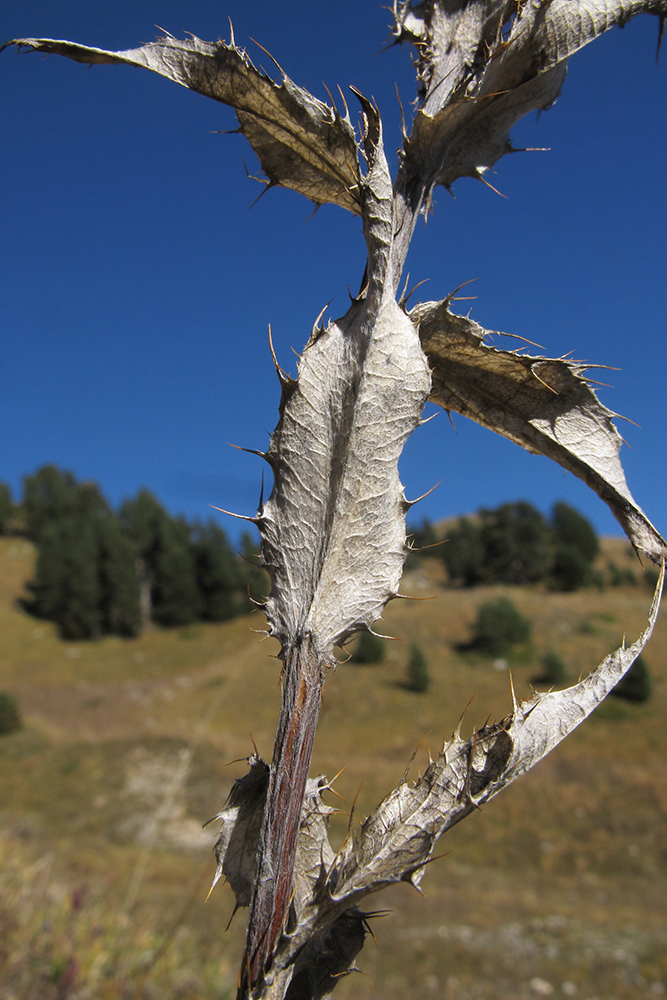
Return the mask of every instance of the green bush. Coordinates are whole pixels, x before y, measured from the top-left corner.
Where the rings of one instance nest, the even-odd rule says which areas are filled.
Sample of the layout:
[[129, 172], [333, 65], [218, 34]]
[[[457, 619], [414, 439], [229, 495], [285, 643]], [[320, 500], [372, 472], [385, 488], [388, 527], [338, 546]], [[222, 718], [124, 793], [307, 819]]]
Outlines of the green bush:
[[555, 543], [551, 576], [551, 585], [553, 589], [565, 592], [572, 592], [582, 587], [592, 585], [595, 581], [592, 567], [599, 550], [599, 541], [594, 529], [588, 520], [576, 510], [563, 502], [558, 502], [553, 507], [551, 520]]
[[469, 647], [492, 656], [502, 656], [508, 653], [514, 645], [528, 641], [531, 635], [532, 627], [528, 619], [520, 613], [511, 600], [504, 596], [484, 603], [478, 609], [477, 618], [473, 626], [473, 635]]
[[493, 510], [484, 509], [480, 511], [481, 538], [484, 549], [484, 565], [482, 571], [482, 581], [521, 585], [536, 582], [544, 578], [548, 572], [551, 548], [551, 529], [542, 514], [525, 500], [513, 503], [506, 503]]
[[553, 590], [570, 591], [601, 582], [594, 575], [593, 564], [599, 549], [599, 542], [594, 529], [585, 517], [563, 502], [555, 503], [550, 520], [525, 500], [503, 504], [494, 509], [481, 509], [474, 519], [460, 518], [456, 526], [450, 529], [446, 545], [442, 549], [442, 557], [450, 578], [466, 586], [494, 583], [523, 585], [547, 580]]
[[558, 653], [549, 649], [541, 659], [542, 673], [537, 679], [538, 683], [560, 684], [565, 681], [567, 672], [565, 663]]
[[11, 491], [8, 485], [4, 482], [0, 482], [0, 535], [8, 534], [9, 523], [13, 517], [14, 509], [12, 501]]
[[449, 531], [441, 550], [443, 560], [449, 576], [454, 580], [460, 580], [466, 588], [481, 583], [485, 557], [485, 553], [479, 524], [466, 518], [460, 518], [457, 527]]
[[641, 655], [639, 656], [618, 684], [612, 689], [611, 694], [617, 697], [631, 702], [640, 703], [646, 702], [651, 697], [652, 685], [648, 665]]
[[426, 658], [420, 646], [416, 643], [411, 645], [410, 657], [407, 668], [407, 676], [405, 685], [408, 689], [417, 693], [423, 693], [427, 691], [430, 685], [431, 681]]
[[635, 572], [629, 568], [619, 568], [615, 562], [609, 560], [607, 565], [610, 576], [611, 587], [618, 587], [626, 585], [637, 585], [637, 578]]
[[9, 693], [0, 691], [0, 735], [6, 735], [17, 731], [22, 728], [23, 724], [20, 712], [16, 700]]
[[369, 632], [362, 632], [358, 638], [355, 650], [352, 656], [352, 661], [361, 664], [367, 664], [378, 663], [384, 658], [385, 652], [385, 640]]

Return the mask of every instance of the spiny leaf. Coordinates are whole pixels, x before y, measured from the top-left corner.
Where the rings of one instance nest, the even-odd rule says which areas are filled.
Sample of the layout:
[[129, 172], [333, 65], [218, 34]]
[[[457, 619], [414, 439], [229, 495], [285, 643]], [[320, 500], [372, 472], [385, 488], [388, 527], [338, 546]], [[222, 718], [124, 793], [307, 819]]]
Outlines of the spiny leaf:
[[251, 768], [243, 777], [235, 782], [224, 809], [211, 820], [221, 820], [222, 826], [215, 848], [217, 866], [211, 890], [223, 874], [226, 878], [235, 894], [237, 907], [249, 905], [255, 874], [257, 845], [264, 807], [268, 777], [268, 767], [260, 757], [253, 756], [247, 760]]
[[616, 24], [623, 24], [641, 12], [664, 17], [667, 13], [667, 0], [527, 0], [523, 2], [500, 0], [475, 0], [461, 5], [440, 0], [426, 0], [420, 4], [404, 3], [395, 11], [394, 34], [398, 42], [408, 40], [416, 46], [421, 100], [411, 134], [404, 144], [404, 160], [397, 186], [409, 191], [415, 182], [449, 186], [460, 176], [480, 177], [503, 155], [512, 151], [509, 132], [515, 123], [531, 111], [546, 109], [557, 99], [564, 81], [570, 56]]
[[396, 465], [406, 439], [416, 426], [431, 382], [414, 323], [396, 304], [387, 275], [393, 208], [391, 184], [379, 137], [369, 133], [367, 140], [370, 169], [363, 183], [364, 218], [369, 255], [368, 292], [344, 316], [313, 337], [300, 358], [298, 383], [285, 387], [280, 423], [273, 435], [268, 453], [274, 472], [274, 488], [261, 513], [262, 557], [272, 579], [271, 594], [265, 608], [271, 631], [286, 647], [299, 636], [310, 635], [323, 658], [331, 658], [334, 646], [359, 629], [370, 627], [398, 587], [405, 557], [405, 502]]
[[629, 669], [649, 640], [657, 619], [665, 573], [664, 561], [650, 613], [648, 627], [631, 647], [622, 646], [604, 660], [592, 674], [574, 686], [561, 691], [538, 694], [529, 701], [515, 706], [513, 714], [503, 721], [483, 728], [467, 740], [462, 740], [457, 732], [413, 787], [403, 782], [388, 795], [363, 825], [358, 841], [344, 849], [331, 880], [332, 899], [340, 904], [356, 904], [367, 894], [399, 881], [419, 882], [439, 836], [534, 766], [590, 715]]
[[85, 64], [124, 64], [146, 68], [183, 86], [234, 108], [242, 131], [255, 151], [270, 185], [278, 185], [296, 190], [319, 205], [328, 202], [336, 204], [356, 214], [360, 213], [359, 168], [354, 130], [348, 117], [342, 118], [335, 109], [317, 99], [283, 74], [282, 83], [277, 84], [253, 66], [246, 53], [232, 44], [205, 42], [193, 36], [189, 41], [165, 37], [137, 49], [113, 52], [53, 39], [19, 39], [6, 43], [42, 52], [59, 54]]
[[432, 366], [433, 400], [447, 410], [457, 412], [506, 437], [532, 452], [546, 455], [580, 478], [606, 502], [639, 553], [647, 556], [656, 564], [661, 562], [664, 541], [634, 500], [628, 488], [619, 458], [622, 440], [611, 419], [616, 415], [602, 404], [584, 377], [587, 365], [561, 360], [535, 357], [496, 349], [484, 341], [496, 331], [487, 331], [470, 319], [452, 314], [445, 299], [441, 303], [428, 302], [415, 307], [410, 314], [419, 325], [422, 344]]

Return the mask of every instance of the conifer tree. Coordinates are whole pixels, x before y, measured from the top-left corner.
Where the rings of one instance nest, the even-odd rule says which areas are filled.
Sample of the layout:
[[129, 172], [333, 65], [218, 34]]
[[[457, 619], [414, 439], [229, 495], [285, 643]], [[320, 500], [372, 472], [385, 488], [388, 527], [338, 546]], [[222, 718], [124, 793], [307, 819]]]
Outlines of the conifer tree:
[[454, 580], [459, 580], [467, 587], [474, 586], [482, 581], [485, 553], [481, 534], [481, 528], [479, 523], [468, 518], [460, 518], [457, 527], [449, 532], [442, 549], [442, 557], [450, 577]]
[[0, 482], [0, 535], [8, 534], [9, 524], [14, 514], [14, 510], [10, 488], [5, 482]]
[[596, 533], [589, 521], [575, 509], [563, 502], [559, 502], [554, 505], [551, 518], [555, 540], [553, 563], [551, 574], [553, 588], [563, 591], [573, 591], [593, 582], [592, 566], [599, 550], [599, 543]]
[[121, 522], [135, 546], [140, 587], [142, 591], [142, 612], [144, 628], [149, 617], [157, 623], [166, 626], [175, 626], [188, 624], [196, 619], [200, 612], [200, 600], [197, 585], [194, 553], [187, 524], [183, 519], [172, 519], [152, 494], [143, 488], [134, 500], [125, 501], [120, 510]]
[[123, 532], [119, 520], [113, 516], [106, 516], [97, 521], [99, 601], [100, 625], [104, 633], [135, 637], [141, 629], [140, 592], [134, 547], [130, 538]]
[[193, 545], [197, 582], [201, 604], [200, 613], [203, 620], [212, 621], [223, 621], [236, 615], [243, 602], [243, 581], [238, 562], [229, 544], [226, 534], [220, 526], [211, 520], [207, 524], [195, 523], [193, 530]]
[[520, 501], [501, 505], [495, 510], [484, 509], [480, 511], [481, 529], [481, 542], [484, 549], [484, 564], [481, 574], [483, 581], [521, 585], [535, 582], [546, 577], [550, 562], [551, 531], [543, 515], [528, 502]]
[[645, 659], [640, 655], [610, 693], [616, 697], [635, 703], [645, 703], [650, 698], [652, 691], [652, 685], [649, 668]]
[[417, 643], [413, 643], [410, 648], [410, 657], [408, 661], [406, 687], [410, 690], [416, 693], [425, 693], [430, 686], [431, 682], [427, 661], [422, 649]]
[[369, 632], [361, 632], [357, 640], [355, 650], [352, 656], [352, 661], [361, 664], [369, 664], [381, 662], [384, 658], [385, 652], [385, 640], [373, 633]]
[[57, 466], [50, 464], [42, 467], [33, 475], [24, 477], [23, 504], [27, 536], [34, 541], [37, 541], [43, 529], [49, 524], [72, 513], [74, 502], [73, 496], [76, 490], [76, 482], [72, 472], [60, 470]]
[[100, 583], [98, 575], [98, 541], [94, 523], [90, 520], [80, 520], [70, 514], [45, 525], [40, 531], [35, 580], [28, 585], [33, 595], [32, 601], [27, 603], [28, 609], [37, 616], [57, 623], [62, 637], [71, 640], [96, 638], [101, 634], [100, 601]]

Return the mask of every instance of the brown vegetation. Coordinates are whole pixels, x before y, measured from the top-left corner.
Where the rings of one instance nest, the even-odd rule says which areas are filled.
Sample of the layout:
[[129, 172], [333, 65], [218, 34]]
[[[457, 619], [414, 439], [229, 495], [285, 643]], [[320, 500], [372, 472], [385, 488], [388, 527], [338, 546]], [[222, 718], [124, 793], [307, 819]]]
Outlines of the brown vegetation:
[[[0, 740], [1, 841], [0, 992], [6, 999], [215, 998], [234, 995], [244, 913], [239, 913], [226, 936], [219, 934], [233, 908], [233, 895], [220, 885], [204, 903], [214, 864], [210, 850], [217, 831], [200, 825], [218, 810], [242, 764], [224, 765], [252, 751], [251, 733], [264, 757], [270, 754], [280, 692], [272, 639], [261, 645], [248, 627], [259, 627], [252, 618], [170, 632], [153, 631], [133, 641], [110, 637], [95, 643], [62, 643], [53, 626], [27, 617], [14, 603], [31, 571], [33, 551], [23, 539], [0, 539], [0, 686], [18, 699], [27, 728]], [[399, 997], [506, 1000], [552, 995], [625, 1000], [664, 995], [667, 990], [667, 787], [664, 722], [667, 706], [667, 628], [663, 612], [646, 653], [654, 682], [652, 699], [644, 705], [608, 701], [533, 773], [439, 842], [447, 856], [429, 867], [422, 897], [405, 885], [376, 898], [393, 913], [372, 923], [379, 945], [365, 949], [359, 966], [371, 976], [353, 975], [339, 986], [341, 997], [391, 1000]], [[389, 643], [383, 663], [366, 668], [343, 663], [328, 683], [311, 773], [333, 774], [346, 765], [335, 786], [350, 805], [364, 779], [355, 810], [356, 824], [399, 779], [416, 744], [428, 734], [413, 767], [423, 769], [428, 745], [437, 748], [473, 694], [464, 729], [501, 716], [510, 708], [508, 671], [486, 658], [456, 652], [481, 602], [505, 592], [534, 625], [531, 645], [516, 651], [511, 667], [517, 689], [524, 696], [546, 650], [555, 649], [566, 663], [570, 681], [595, 666], [627, 630], [629, 640], [642, 630], [651, 593], [643, 584], [564, 594], [520, 588], [442, 589], [440, 562], [426, 558], [405, 580], [404, 590], [414, 596], [439, 596], [436, 601], [394, 602], [386, 612], [382, 630], [405, 641]], [[428, 659], [432, 683], [427, 695], [417, 697], [402, 685], [411, 642], [418, 642]], [[627, 543], [617, 539], [605, 541], [602, 559], [631, 567]], [[347, 815], [334, 817], [338, 840], [345, 834]]]

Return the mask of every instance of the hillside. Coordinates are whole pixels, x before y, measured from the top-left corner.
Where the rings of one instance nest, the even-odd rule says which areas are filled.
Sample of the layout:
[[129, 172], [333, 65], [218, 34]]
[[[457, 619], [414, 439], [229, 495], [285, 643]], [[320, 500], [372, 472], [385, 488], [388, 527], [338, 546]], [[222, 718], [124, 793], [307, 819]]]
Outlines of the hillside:
[[[27, 727], [0, 740], [0, 979], [4, 998], [233, 998], [243, 932], [243, 914], [222, 934], [233, 909], [232, 893], [220, 885], [204, 904], [212, 872], [215, 823], [202, 832], [201, 823], [217, 812], [238, 775], [254, 740], [263, 756], [270, 757], [280, 693], [275, 641], [258, 642], [262, 615], [171, 631], [155, 630], [135, 640], [108, 637], [96, 643], [62, 643], [51, 624], [27, 617], [15, 603], [32, 568], [33, 548], [21, 539], [0, 538], [0, 687], [17, 697]], [[423, 883], [426, 898], [403, 886], [377, 897], [372, 906], [392, 913], [373, 922], [378, 948], [369, 941], [358, 962], [365, 974], [347, 977], [335, 994], [342, 999], [417, 998], [512, 1000], [551, 995], [607, 1000], [667, 995], [667, 788], [665, 718], [667, 711], [667, 623], [663, 612], [646, 654], [653, 680], [653, 698], [641, 706], [611, 699], [536, 770], [443, 838], [439, 849], [449, 855], [430, 866]], [[507, 670], [457, 650], [481, 601], [506, 592], [533, 624], [534, 640], [510, 664], [518, 692], [526, 697], [541, 654], [551, 647], [564, 657], [571, 681], [590, 669], [626, 635], [632, 640], [644, 626], [651, 593], [642, 584], [560, 595], [520, 588], [443, 589], [439, 560], [427, 559], [404, 580], [406, 593], [435, 600], [393, 602], [381, 629], [396, 638], [379, 666], [341, 665], [328, 680], [312, 770], [331, 776], [345, 768], [335, 785], [350, 807], [360, 785], [356, 822], [398, 781], [416, 745], [429, 732], [413, 768], [424, 768], [428, 749], [450, 733], [473, 694], [463, 730], [506, 714], [511, 704]], [[413, 694], [401, 684], [411, 642], [418, 641], [428, 657], [432, 686], [426, 695]], [[626, 542], [607, 539], [604, 554], [620, 565], [633, 565]], [[347, 815], [333, 820], [334, 840], [345, 835]]]

